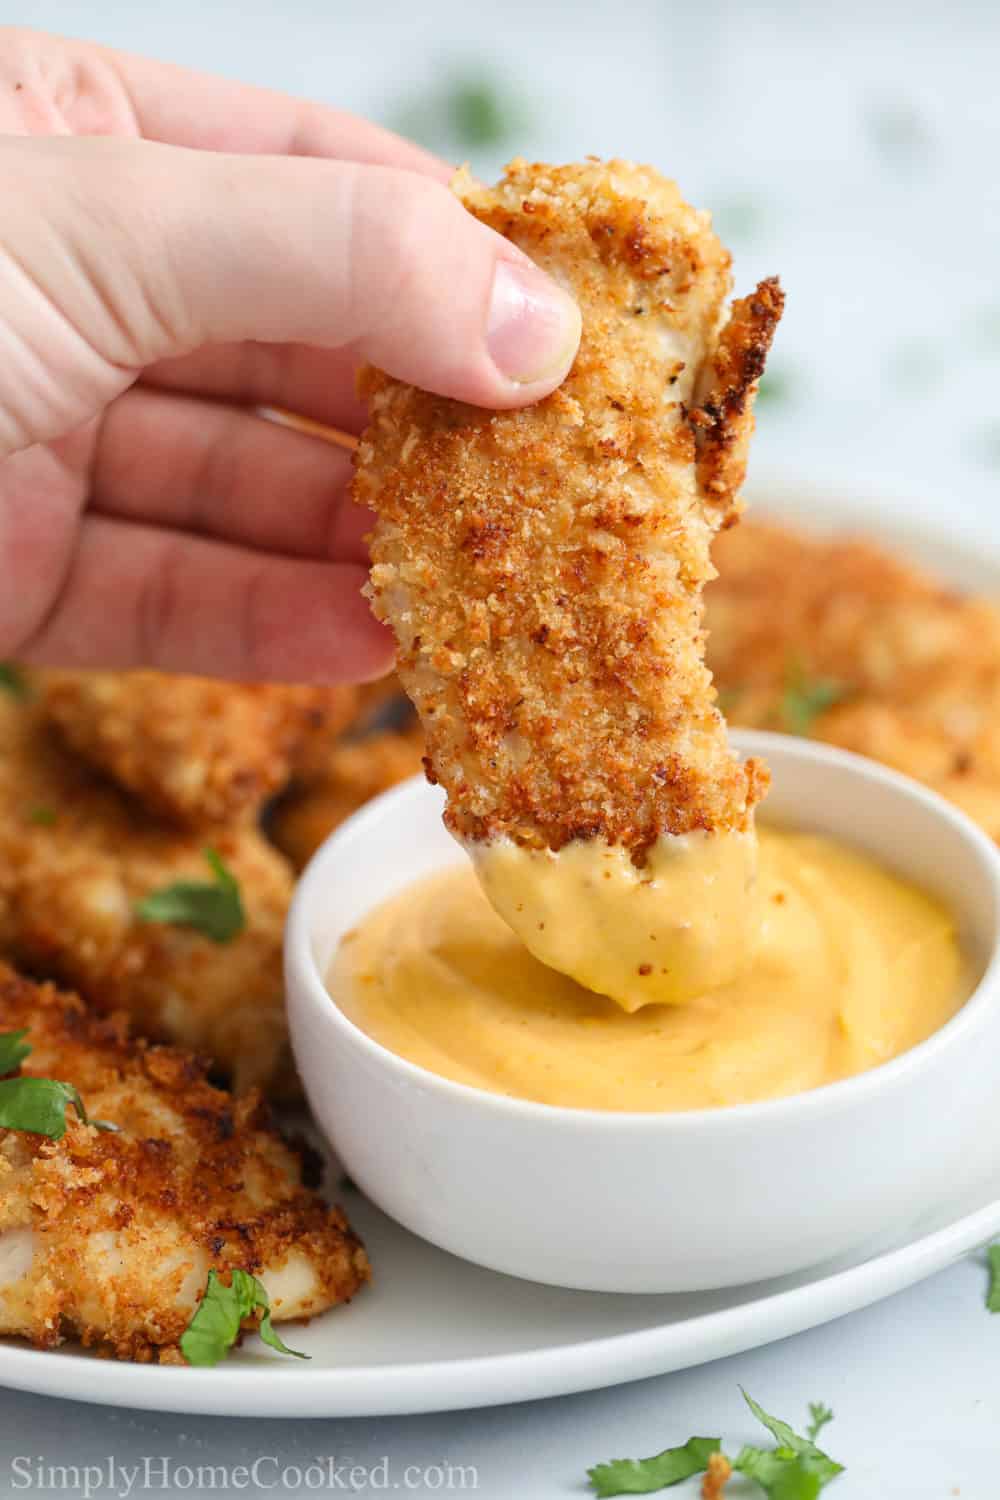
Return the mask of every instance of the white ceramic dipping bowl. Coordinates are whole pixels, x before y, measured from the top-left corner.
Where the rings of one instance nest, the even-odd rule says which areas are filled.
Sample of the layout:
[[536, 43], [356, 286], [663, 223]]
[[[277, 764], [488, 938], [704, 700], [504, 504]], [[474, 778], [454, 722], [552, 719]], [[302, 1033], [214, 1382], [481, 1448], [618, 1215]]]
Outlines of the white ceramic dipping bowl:
[[465, 857], [441, 824], [442, 795], [417, 778], [380, 797], [339, 828], [322, 846], [302, 876], [288, 921], [286, 959], [291, 1031], [297, 1062], [314, 1115], [350, 1175], [379, 1207], [410, 1230], [461, 1257], [505, 1273], [563, 1287], [642, 1294], [715, 1288], [756, 1281], [806, 1268], [907, 1224], [976, 1169], [991, 1148], [1000, 1076], [1000, 855], [968, 818], [917, 784], [861, 757], [783, 735], [740, 733], [732, 737], [740, 751], [766, 756], [774, 779], [762, 819], [844, 839], [942, 898], [955, 913], [975, 986], [970, 999], [942, 1031], [891, 1062], [851, 1079], [774, 1101], [664, 1115], [568, 1109], [499, 1096], [443, 1079], [390, 1053], [345, 1018], [323, 982], [340, 938], [375, 906], [419, 877]]

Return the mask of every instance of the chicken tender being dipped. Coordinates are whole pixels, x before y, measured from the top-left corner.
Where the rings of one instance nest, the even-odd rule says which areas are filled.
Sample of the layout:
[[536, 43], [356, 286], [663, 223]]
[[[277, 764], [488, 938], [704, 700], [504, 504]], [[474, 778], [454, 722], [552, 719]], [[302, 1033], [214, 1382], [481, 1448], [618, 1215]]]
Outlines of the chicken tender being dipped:
[[70, 1110], [62, 1139], [0, 1127], [0, 1334], [26, 1337], [40, 1347], [53, 1347], [72, 1334], [123, 1359], [180, 1362], [179, 1341], [206, 1286], [209, 1270], [241, 1270], [258, 1277], [267, 1292], [274, 1321], [310, 1317], [352, 1297], [370, 1278], [366, 1253], [342, 1214], [301, 1184], [301, 1163], [269, 1124], [266, 1110], [255, 1093], [236, 1100], [205, 1082], [203, 1064], [186, 1053], [129, 1040], [124, 1019], [90, 1016], [76, 996], [26, 981], [0, 963], [0, 1034], [25, 1030], [29, 1051], [20, 1076], [54, 1079], [77, 1087], [90, 1117], [116, 1125], [114, 1132], [85, 1123]]
[[427, 736], [428, 774], [448, 791], [447, 825], [470, 852], [489, 900], [539, 959], [632, 1010], [650, 1001], [679, 1001], [728, 981], [744, 968], [756, 928], [754, 807], [767, 787], [766, 767], [733, 754], [704, 659], [701, 589], [714, 574], [709, 551], [714, 533], [735, 519], [752, 423], [752, 400], [784, 299], [775, 279], [727, 309], [731, 259], [701, 214], [655, 171], [620, 161], [554, 167], [514, 161], [494, 191], [461, 174], [455, 186], [468, 210], [518, 245], [575, 296], [583, 314], [577, 361], [560, 389], [534, 407], [495, 413], [424, 393], [372, 370], [362, 378], [371, 418], [356, 458], [355, 498], [376, 512], [371, 593], [375, 611], [398, 636], [400, 678], [418, 710]]

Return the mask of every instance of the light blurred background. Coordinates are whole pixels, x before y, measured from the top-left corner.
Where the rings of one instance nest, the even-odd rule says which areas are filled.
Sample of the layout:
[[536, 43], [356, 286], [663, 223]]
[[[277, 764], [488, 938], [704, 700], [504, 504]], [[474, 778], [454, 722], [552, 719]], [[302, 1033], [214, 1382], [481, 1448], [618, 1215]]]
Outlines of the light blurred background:
[[788, 289], [788, 306], [761, 401], [754, 472], [784, 471], [837, 491], [875, 494], [889, 509], [935, 511], [957, 530], [1000, 540], [1000, 12], [990, 0], [797, 3], [793, 0], [620, 0], [506, 0], [502, 7], [469, 0], [204, 0], [155, 5], [137, 0], [33, 0], [26, 10], [0, 1], [0, 20], [87, 37], [336, 103], [401, 129], [488, 176], [514, 153], [565, 161], [589, 152], [648, 160], [678, 179], [689, 199], [710, 209], [734, 254], [738, 290], [777, 270]]

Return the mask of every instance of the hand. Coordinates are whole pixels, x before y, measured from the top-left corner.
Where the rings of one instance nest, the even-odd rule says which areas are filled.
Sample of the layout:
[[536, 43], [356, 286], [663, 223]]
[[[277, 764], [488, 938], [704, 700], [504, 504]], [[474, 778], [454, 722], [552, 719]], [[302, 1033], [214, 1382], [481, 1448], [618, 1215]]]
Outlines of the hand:
[[437, 393], [496, 408], [525, 405], [554, 389], [570, 365], [580, 333], [576, 306], [514, 247], [469, 216], [447, 190], [448, 167], [393, 135], [336, 111], [84, 44], [0, 27], [0, 462], [0, 656], [67, 665], [148, 666], [233, 677], [326, 680], [379, 676], [391, 663], [391, 645], [359, 594], [366, 575], [362, 536], [370, 523], [348, 500], [349, 455], [298, 431], [266, 422], [247, 408], [274, 404], [355, 433], [365, 419], [354, 393], [354, 371], [364, 359]]

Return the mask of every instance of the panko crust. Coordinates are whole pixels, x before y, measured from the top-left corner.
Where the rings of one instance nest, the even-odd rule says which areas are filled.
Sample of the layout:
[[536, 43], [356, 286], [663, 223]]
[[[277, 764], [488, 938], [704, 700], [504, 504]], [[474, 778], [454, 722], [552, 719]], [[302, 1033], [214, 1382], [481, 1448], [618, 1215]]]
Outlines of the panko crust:
[[268, 834], [297, 870], [301, 870], [328, 835], [366, 802], [423, 769], [425, 745], [422, 732], [416, 727], [404, 731], [384, 730], [334, 747], [314, 776], [293, 789], [272, 812]]
[[121, 1359], [178, 1361], [177, 1345], [206, 1282], [208, 1269], [242, 1269], [271, 1282], [274, 1320], [312, 1316], [352, 1297], [370, 1277], [367, 1256], [342, 1213], [302, 1186], [300, 1160], [273, 1129], [259, 1094], [235, 1099], [206, 1083], [204, 1063], [189, 1054], [131, 1039], [124, 1016], [97, 1018], [74, 995], [29, 982], [0, 964], [0, 1033], [26, 1028], [33, 1051], [21, 1069], [24, 1075], [52, 1077], [77, 1085], [91, 1115], [119, 1125], [117, 1134], [81, 1124], [73, 1115], [61, 1141], [0, 1128], [0, 1249], [8, 1233], [29, 1231], [34, 1245], [29, 1269], [21, 1279], [0, 1276], [0, 1332], [28, 1337], [39, 1347], [52, 1347], [72, 1335]]
[[[292, 887], [292, 873], [286, 861], [252, 825], [217, 828], [207, 835], [172, 827], [157, 820], [66, 751], [49, 728], [38, 704], [19, 704], [0, 700], [0, 951], [27, 969], [70, 985], [100, 1010], [125, 1010], [143, 1034], [210, 1054], [240, 1090], [258, 1084], [279, 1095], [297, 1092], [287, 1035], [282, 967], [283, 928]], [[148, 894], [179, 879], [212, 879], [203, 854], [206, 843], [215, 847], [240, 883], [247, 928], [228, 943], [217, 944], [195, 930], [140, 920], [135, 907]]]
[[371, 369], [362, 378], [372, 420], [356, 455], [355, 498], [376, 512], [371, 593], [375, 612], [393, 626], [399, 645], [399, 673], [427, 734], [429, 775], [448, 790], [447, 823], [463, 838], [482, 841], [501, 834], [537, 848], [600, 835], [640, 855], [660, 834], [745, 827], [768, 778], [760, 762], [740, 763], [731, 751], [703, 658], [700, 590], [713, 573], [708, 550], [713, 533], [732, 515], [750, 426], [752, 390], [782, 301], [776, 283], [765, 283], [725, 331], [730, 259], [702, 215], [652, 169], [617, 161], [557, 167], [514, 161], [495, 191], [462, 179], [457, 188], [470, 211], [524, 250], [575, 295], [584, 317], [580, 352], [564, 384], [546, 400], [520, 411], [489, 412], [422, 392]]
[[799, 726], [788, 710], [789, 698], [817, 683], [830, 685], [829, 702], [807, 725], [811, 736], [878, 760], [923, 782], [966, 810], [993, 839], [1000, 839], [1000, 607], [992, 600], [965, 596], [867, 540], [848, 536], [823, 537], [756, 519], [719, 538], [714, 551], [721, 575], [707, 590], [708, 657], [730, 721], [741, 726], [795, 731]]
[[252, 819], [263, 802], [287, 783], [312, 738], [336, 735], [352, 717], [358, 704], [356, 688], [232, 683], [141, 670], [124, 673], [49, 670], [40, 679], [44, 711], [71, 748], [143, 802], [152, 811], [187, 827]]

